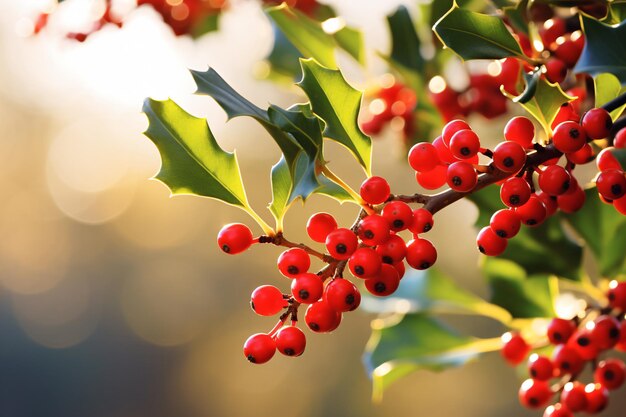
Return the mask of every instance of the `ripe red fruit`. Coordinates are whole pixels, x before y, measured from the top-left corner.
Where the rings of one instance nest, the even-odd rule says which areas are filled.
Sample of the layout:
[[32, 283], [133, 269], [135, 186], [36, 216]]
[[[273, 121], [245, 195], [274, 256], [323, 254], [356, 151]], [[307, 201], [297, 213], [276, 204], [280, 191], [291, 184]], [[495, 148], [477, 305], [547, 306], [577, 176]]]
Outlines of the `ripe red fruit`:
[[503, 346], [500, 352], [505, 360], [512, 365], [518, 365], [524, 361], [531, 349], [531, 348], [519, 333], [507, 332], [502, 337]]
[[433, 169], [429, 171], [425, 172], [416, 172], [416, 180], [420, 186], [424, 188], [429, 190], [433, 190], [442, 187], [446, 183], [447, 165], [438, 165]]
[[515, 236], [520, 231], [521, 223], [519, 216], [511, 209], [502, 209], [495, 212], [490, 219], [490, 226], [494, 233], [502, 238], [509, 239]]
[[573, 412], [577, 412], [581, 411], [585, 409], [587, 405], [587, 399], [585, 391], [585, 386], [581, 383], [577, 381], [566, 383], [562, 391], [561, 397], [561, 401], [569, 410]]
[[269, 285], [264, 285], [257, 288], [252, 292], [250, 304], [252, 309], [258, 314], [264, 316], [271, 316], [276, 314], [289, 304], [285, 298], [284, 298], [282, 293], [277, 287]]
[[[438, 136], [432, 143], [437, 151], [438, 156], [441, 161], [445, 163], [449, 163], [453, 162], [457, 160], [451, 152], [441, 136]], [[453, 132], [450, 136], [450, 139], [453, 134]]]
[[334, 278], [326, 287], [324, 293], [324, 298], [335, 311], [342, 312], [353, 311], [360, 305], [361, 299], [361, 294], [354, 284], [346, 279], [340, 278]]
[[218, 234], [217, 239], [218, 245], [222, 251], [228, 254], [234, 255], [242, 252], [249, 248], [253, 242], [253, 238], [251, 230], [246, 225], [239, 223], [232, 223], [224, 226]]
[[614, 147], [619, 149], [624, 148], [626, 148], [626, 128], [621, 128], [616, 134], [614, 138], [613, 143]]
[[571, 320], [567, 320], [559, 318], [555, 318], [551, 320], [548, 326], [547, 335], [551, 343], [555, 345], [562, 344], [566, 343], [569, 339], [576, 329], [576, 325]]
[[389, 196], [390, 192], [390, 187], [388, 183], [384, 178], [376, 176], [368, 178], [361, 184], [360, 190], [360, 194], [364, 201], [370, 204], [379, 204], [385, 202]]
[[382, 217], [388, 222], [390, 229], [396, 232], [409, 228], [413, 220], [413, 212], [409, 205], [401, 201], [391, 201], [384, 206], [381, 213]]
[[309, 255], [304, 249], [298, 248], [292, 248], [283, 252], [279, 257], [277, 263], [278, 269], [285, 277], [294, 278], [303, 273], [307, 272], [311, 263]]
[[477, 180], [477, 174], [473, 166], [466, 162], [458, 161], [448, 165], [447, 175], [446, 179], [447, 183], [453, 190], [461, 192], [469, 192], [476, 186]]
[[362, 278], [368, 278], [374, 276], [380, 271], [382, 260], [379, 254], [374, 249], [367, 247], [363, 247], [358, 249], [353, 253], [348, 262], [349, 269], [355, 277]]
[[328, 251], [332, 257], [338, 260], [347, 260], [354, 252], [358, 246], [358, 240], [355, 234], [350, 229], [344, 228], [338, 228], [329, 234], [326, 239], [325, 243]]
[[383, 244], [376, 246], [376, 252], [381, 256], [383, 263], [389, 264], [393, 264], [402, 261], [406, 255], [406, 245], [404, 241], [400, 236], [396, 235], [390, 235], [388, 240]]
[[293, 297], [299, 302], [305, 304], [310, 304], [316, 302], [322, 297], [323, 291], [323, 283], [318, 275], [310, 273], [305, 273], [300, 275], [292, 281], [291, 290]]
[[477, 245], [480, 252], [488, 256], [497, 256], [504, 252], [507, 246], [507, 240], [499, 236], [488, 226], [480, 230], [477, 236]]
[[593, 149], [589, 143], [586, 143], [582, 148], [574, 152], [566, 154], [566, 158], [571, 162], [575, 164], [585, 164], [593, 160]]
[[541, 190], [550, 195], [556, 196], [565, 193], [570, 188], [571, 178], [569, 172], [559, 165], [551, 165], [544, 168], [540, 173], [538, 177], [538, 183]]
[[615, 156], [614, 156], [612, 152], [615, 148], [605, 148], [598, 154], [596, 159], [596, 163], [598, 170], [603, 171], [611, 169], [622, 170], [622, 166]]
[[298, 327], [292, 326], [287, 326], [280, 329], [275, 336], [276, 349], [285, 356], [297, 357], [303, 354], [306, 346], [306, 336]]
[[378, 275], [374, 277], [365, 280], [365, 285], [367, 289], [372, 295], [379, 296], [387, 296], [395, 292], [399, 285], [400, 278], [397, 270], [393, 265], [383, 264]]
[[593, 342], [600, 350], [605, 350], [613, 348], [618, 342], [620, 338], [620, 322], [614, 317], [607, 315], [601, 315], [592, 322], [588, 322], [586, 326], [588, 330], [590, 330]]
[[550, 82], [555, 83], [560, 83], [566, 78], [567, 74], [567, 65], [561, 60], [557, 58], [550, 58], [544, 63], [545, 69], [545, 73], [546, 77]]
[[537, 226], [541, 224], [546, 219], [547, 215], [547, 211], [545, 206], [541, 200], [537, 196], [533, 194], [526, 203], [519, 207], [515, 208], [515, 212], [519, 218], [522, 223], [528, 226]]
[[575, 37], [577, 32], [581, 33], [577, 31], [569, 35], [565, 35], [562, 39], [557, 39], [556, 44], [557, 45], [553, 52], [560, 59], [569, 67], [574, 67], [580, 56], [583, 46], [574, 40], [580, 39], [579, 37]]
[[505, 141], [496, 146], [493, 152], [493, 162], [495, 167], [502, 171], [512, 173], [518, 172], [524, 165], [527, 157], [526, 152], [522, 146], [519, 143], [510, 141]]
[[327, 213], [321, 212], [322, 213], [317, 213], [310, 217], [307, 223], [306, 228], [308, 234], [311, 239], [316, 242], [324, 243], [329, 233], [337, 229], [337, 223], [333, 216]]
[[464, 129], [456, 132], [451, 138], [449, 146], [450, 150], [455, 157], [461, 159], [468, 159], [476, 155], [480, 148], [480, 141], [478, 135], [473, 131], [469, 129]]
[[626, 378], [626, 366], [623, 361], [616, 359], [606, 359], [608, 360], [601, 361], [594, 372], [594, 381], [610, 390], [614, 390], [620, 388]]
[[508, 121], [504, 129], [504, 135], [506, 140], [516, 142], [524, 148], [532, 148], [532, 143], [535, 133], [535, 129], [531, 120], [523, 116], [517, 116]]
[[390, 229], [388, 221], [381, 216], [374, 214], [366, 217], [361, 220], [357, 229], [358, 237], [364, 244], [371, 246], [375, 246], [383, 243], [387, 241], [389, 237]]
[[545, 406], [551, 398], [553, 394], [548, 382], [530, 379], [526, 379], [522, 384], [519, 391], [519, 400], [522, 405], [529, 408], [539, 408]]
[[599, 384], [587, 384], [585, 387], [585, 391], [586, 395], [587, 405], [584, 412], [591, 414], [595, 414], [600, 412], [605, 409], [608, 404], [609, 392], [606, 388]]
[[406, 269], [405, 265], [403, 261], [398, 262], [391, 265], [397, 270], [400, 280], [405, 275]]
[[537, 380], [546, 381], [552, 378], [554, 373], [554, 368], [552, 363], [550, 359], [545, 356], [541, 356], [537, 354], [532, 354], [529, 358], [528, 365], [529, 373], [532, 378]]
[[585, 362], [579, 355], [576, 350], [568, 345], [558, 345], [554, 350], [552, 356], [553, 365], [555, 366], [557, 376], [560, 376], [568, 374], [573, 375], [580, 373], [584, 366]]
[[471, 127], [464, 121], [459, 119], [455, 119], [447, 123], [444, 127], [442, 131], [442, 137], [444, 144], [445, 142], [446, 147], [450, 147], [450, 142], [454, 134], [461, 130], [467, 129], [471, 130]]
[[560, 18], [554, 18], [545, 21], [542, 28], [539, 31], [540, 36], [543, 43], [545, 47], [549, 48], [551, 44], [555, 42], [557, 38], [565, 34], [567, 29], [566, 24], [564, 20]]
[[607, 298], [611, 307], [617, 309], [621, 310], [622, 312], [626, 312], [626, 282], [619, 282], [614, 280], [609, 283], [609, 290], [607, 294]]
[[513, 177], [506, 180], [501, 186], [500, 195], [502, 202], [509, 207], [518, 207], [524, 204], [529, 200], [531, 193], [530, 185], [528, 183], [524, 178], [518, 177]]
[[333, 331], [339, 326], [342, 317], [341, 313], [333, 309], [327, 301], [323, 300], [310, 304], [305, 313], [305, 322], [312, 331], [319, 333], [327, 333]]
[[436, 167], [441, 163], [436, 148], [430, 143], [424, 141], [413, 146], [408, 153], [408, 160], [409, 164], [415, 171], [422, 172], [430, 171]]
[[267, 334], [262, 333], [258, 333], [249, 337], [244, 343], [243, 350], [244, 355], [251, 363], [260, 364], [268, 362], [274, 355], [276, 350], [276, 345], [274, 339]]
[[599, 195], [600, 193], [605, 199], [612, 200], [618, 199], [626, 194], [626, 178], [623, 171], [614, 169], [608, 169], [600, 172], [596, 179], [596, 184]]
[[569, 153], [574, 152], [582, 148], [585, 144], [587, 140], [587, 136], [585, 131], [581, 125], [572, 121], [566, 121], [559, 124], [554, 130], [552, 140], [556, 149], [564, 153]]
[[557, 203], [560, 210], [566, 213], [570, 214], [575, 212], [581, 209], [586, 199], [586, 195], [580, 186], [576, 185], [577, 186], [570, 186], [570, 191], [557, 197]]
[[575, 350], [578, 355], [582, 359], [587, 361], [595, 359], [599, 355], [599, 350], [592, 337], [591, 336], [591, 332], [585, 328], [581, 328], [576, 331], [571, 337], [567, 343], [567, 346]]
[[602, 108], [594, 108], [584, 113], [581, 124], [590, 139], [602, 139], [608, 137], [608, 136], [613, 125], [613, 122], [609, 112]]
[[425, 239], [417, 238], [407, 243], [406, 262], [415, 269], [422, 270], [427, 269], [435, 263], [437, 258], [437, 253], [436, 249], [432, 243]]
[[563, 103], [560, 108], [554, 120], [551, 124], [551, 128], [554, 129], [560, 124], [566, 121], [570, 121], [577, 122], [579, 121], [579, 116], [572, 103]]
[[540, 191], [535, 194], [543, 203], [546, 208], [547, 212], [547, 217], [549, 217], [553, 215], [556, 211], [558, 209], [557, 198], [553, 196], [551, 196], [541, 191]]
[[568, 408], [564, 406], [560, 403], [556, 403], [556, 404], [548, 406], [544, 412], [543, 417], [573, 417], [573, 413]]
[[434, 225], [434, 221], [432, 213], [428, 210], [424, 208], [420, 208], [413, 211], [413, 220], [409, 229], [412, 233], [417, 234], [426, 233], [430, 231]]
[[616, 210], [622, 215], [626, 215], [626, 196], [620, 198], [613, 201], [613, 205]]

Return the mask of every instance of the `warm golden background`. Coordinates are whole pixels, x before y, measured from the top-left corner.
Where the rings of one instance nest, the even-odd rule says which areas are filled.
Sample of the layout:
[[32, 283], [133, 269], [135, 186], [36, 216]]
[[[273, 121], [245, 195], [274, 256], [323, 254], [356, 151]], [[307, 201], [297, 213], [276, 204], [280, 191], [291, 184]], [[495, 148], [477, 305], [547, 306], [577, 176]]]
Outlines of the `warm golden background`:
[[[220, 31], [197, 40], [174, 37], [150, 8], [137, 11], [122, 30], [107, 28], [82, 44], [64, 40], [54, 32], [28, 38], [28, 20], [45, 1], [0, 0], [0, 241], [0, 417], [96, 417], [399, 416], [537, 416], [541, 413], [524, 411], [515, 401], [519, 378], [494, 354], [477, 363], [441, 374], [417, 373], [392, 386], [381, 405], [370, 404], [370, 383], [360, 361], [372, 316], [361, 311], [345, 316], [341, 327], [331, 335], [310, 335], [306, 354], [298, 360], [277, 356], [264, 367], [247, 364], [240, 349], [249, 334], [271, 329], [275, 319], [256, 317], [248, 307], [249, 294], [258, 284], [273, 283], [287, 289], [288, 283], [274, 267], [279, 251], [273, 247], [258, 247], [235, 258], [222, 254], [215, 244], [215, 235], [223, 223], [238, 221], [252, 223], [244, 213], [211, 200], [191, 197], [170, 198], [165, 186], [149, 179], [160, 166], [157, 150], [141, 133], [147, 124], [140, 110], [143, 97], [172, 97], [195, 115], [207, 117], [223, 148], [236, 149], [251, 200], [269, 221], [269, 167], [278, 160], [278, 149], [256, 124], [243, 118], [225, 123], [225, 114], [208, 98], [191, 96], [195, 86], [186, 69], [214, 66], [226, 80], [257, 104], [289, 104], [300, 99], [297, 91], [254, 78], [264, 70], [259, 63], [271, 48], [272, 31], [256, 1], [238, 1], [222, 18]], [[439, 265], [459, 282], [485, 295], [478, 271], [472, 224], [476, 209], [464, 202], [439, 214], [432, 237], [440, 251]], [[363, 73], [345, 60], [349, 80], [364, 89], [367, 80], [384, 73], [384, 64], [373, 52], [389, 48], [384, 16], [402, 2], [416, 11], [415, 1], [330, 1], [349, 23], [364, 30], [370, 55], [369, 73]], [[415, 190], [413, 174], [402, 160], [398, 134], [389, 130], [375, 145], [375, 172], [388, 178], [397, 193]], [[296, 205], [286, 219], [287, 235], [293, 240], [305, 240], [304, 221], [316, 210], [332, 211], [345, 225], [350, 223], [356, 210], [316, 196], [304, 207]], [[329, 145], [326, 159], [356, 187], [362, 180], [361, 173], [343, 150]], [[501, 329], [489, 322], [456, 320], [480, 336], [495, 336]], [[477, 118], [475, 128], [496, 139], [504, 120], [487, 124]], [[604, 415], [624, 415], [616, 403]]]

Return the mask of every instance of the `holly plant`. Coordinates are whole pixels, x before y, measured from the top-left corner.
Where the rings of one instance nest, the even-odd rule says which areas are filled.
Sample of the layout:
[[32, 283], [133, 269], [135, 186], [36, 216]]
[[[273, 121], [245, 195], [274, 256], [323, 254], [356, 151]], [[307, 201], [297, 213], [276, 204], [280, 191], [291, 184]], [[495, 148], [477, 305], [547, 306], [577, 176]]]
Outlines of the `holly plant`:
[[[265, 13], [275, 28], [275, 45], [267, 59], [271, 80], [281, 85], [296, 82], [303, 99], [289, 107], [260, 107], [240, 95], [216, 70], [191, 71], [199, 95], [208, 96], [231, 118], [248, 117], [259, 123], [282, 153], [270, 170], [271, 194], [267, 199], [273, 225], [248, 202], [236, 154], [223, 150], [205, 120], [192, 116], [172, 100], [146, 99], [143, 109], [150, 122], [145, 134], [157, 147], [163, 163], [156, 177], [175, 194], [190, 194], [216, 199], [247, 212], [252, 222], [225, 224], [217, 236], [217, 248], [229, 257], [265, 244], [277, 247], [277, 276], [284, 276], [273, 285], [262, 284], [251, 293], [251, 309], [261, 316], [279, 316], [275, 327], [250, 336], [243, 345], [243, 358], [258, 366], [277, 356], [302, 356], [313, 333], [331, 333], [367, 296], [369, 309], [386, 314], [384, 320], [375, 320], [364, 357], [376, 398], [393, 382], [417, 370], [439, 371], [463, 365], [487, 352], [499, 351], [504, 361], [516, 366], [527, 362], [519, 392], [519, 403], [548, 417], [569, 417], [579, 412], [598, 413], [608, 405], [610, 391], [619, 390], [626, 378], [626, 366], [615, 352], [626, 351], [626, 116], [626, 3], [616, 0], [517, 0], [421, 2], [413, 12], [401, 6], [386, 18], [391, 41], [390, 50], [375, 55], [386, 62], [388, 73], [369, 79], [366, 92], [358, 91], [339, 69], [337, 53], [365, 68], [366, 49], [360, 31], [350, 27], [329, 7], [308, 0], [266, 6]], [[437, 213], [465, 198], [478, 207], [476, 250], [481, 251], [480, 267], [490, 294], [488, 300], [477, 296], [437, 269], [438, 250], [427, 237], [437, 222]], [[396, 194], [394, 185], [372, 172], [372, 142], [383, 133], [396, 137], [415, 173], [414, 194]], [[139, 0], [157, 9], [176, 34], [198, 34], [215, 25], [209, 22], [227, 3], [185, 0], [175, 3]], [[310, 241], [293, 242], [282, 221], [297, 200], [304, 204], [313, 193], [354, 207], [354, 222], [340, 225], [331, 211], [313, 213], [304, 225]], [[503, 337], [480, 338], [449, 327], [441, 318], [451, 314], [482, 315], [502, 324]], [[329, 140], [341, 144], [362, 169], [362, 184], [354, 188], [337, 175], [333, 164], [325, 159], [324, 147]], [[508, 115], [499, 142], [482, 138], [470, 124]], [[461, 69], [468, 81], [464, 87], [454, 86], [446, 71], [452, 64]], [[386, 296], [403, 303], [376, 303]]]

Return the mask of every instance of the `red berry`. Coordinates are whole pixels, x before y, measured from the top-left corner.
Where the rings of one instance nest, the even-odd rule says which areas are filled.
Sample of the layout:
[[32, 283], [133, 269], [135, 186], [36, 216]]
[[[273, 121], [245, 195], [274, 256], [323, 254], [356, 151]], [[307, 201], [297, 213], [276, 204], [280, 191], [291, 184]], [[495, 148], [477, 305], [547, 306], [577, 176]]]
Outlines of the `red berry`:
[[259, 333], [249, 337], [244, 344], [243, 349], [244, 356], [252, 363], [259, 364], [266, 363], [274, 356], [276, 349], [276, 345], [273, 338], [267, 334]]
[[554, 130], [552, 140], [556, 149], [564, 153], [569, 153], [574, 152], [582, 148], [585, 144], [587, 140], [587, 136], [585, 131], [581, 125], [572, 121], [566, 121], [559, 124]]
[[310, 304], [319, 300], [323, 293], [323, 283], [321, 279], [318, 275], [311, 273], [305, 273], [300, 275], [292, 281], [291, 290], [293, 297], [299, 302], [305, 304]]
[[525, 164], [527, 155], [525, 150], [519, 143], [510, 141], [505, 141], [496, 146], [493, 152], [493, 162], [496, 168], [502, 171], [512, 173], [518, 172]]
[[524, 339], [519, 333], [507, 332], [502, 337], [503, 346], [501, 352], [501, 354], [506, 361], [512, 365], [518, 365], [524, 361], [531, 349]]
[[626, 128], [621, 128], [616, 134], [614, 138], [613, 143], [614, 147], [620, 149], [626, 148]]
[[276, 347], [279, 352], [286, 356], [296, 357], [302, 355], [306, 346], [306, 338], [304, 333], [298, 327], [292, 326], [287, 326], [280, 329], [275, 336]]
[[264, 285], [257, 288], [252, 292], [250, 306], [258, 314], [264, 316], [271, 316], [276, 314], [289, 304], [285, 298], [284, 298], [282, 293], [277, 287], [269, 285]]
[[544, 204], [546, 208], [547, 213], [547, 217], [551, 216], [555, 213], [558, 208], [557, 200], [555, 196], [551, 196], [541, 191], [535, 194]]
[[582, 148], [574, 152], [566, 154], [566, 158], [571, 162], [575, 164], [580, 164], [580, 165], [588, 163], [593, 160], [593, 149], [589, 143], [586, 143]]
[[556, 44], [557, 45], [553, 52], [560, 59], [565, 62], [566, 65], [570, 67], [574, 67], [582, 51], [584, 44], [584, 39], [582, 43], [579, 40], [584, 38], [579, 37], [581, 32], [577, 31], [568, 36], [566, 35], [561, 38], [557, 38]]
[[626, 194], [626, 178], [623, 171], [614, 169], [608, 169], [600, 172], [596, 179], [596, 184], [599, 195], [600, 193], [605, 199], [612, 200], [618, 199]]
[[376, 176], [368, 178], [361, 184], [360, 190], [360, 194], [364, 201], [370, 204], [379, 204], [385, 202], [389, 196], [390, 192], [390, 187], [388, 183], [384, 178]]
[[595, 359], [599, 354], [599, 350], [597, 346], [594, 342], [594, 340], [591, 336], [591, 332], [585, 328], [581, 328], [576, 331], [572, 336], [567, 343], [567, 346], [575, 350], [578, 355], [582, 359], [587, 361]]
[[531, 379], [527, 379], [522, 384], [519, 391], [519, 400], [522, 405], [529, 408], [539, 408], [545, 406], [551, 398], [553, 394], [550, 387], [547, 382]]
[[420, 234], [429, 232], [432, 228], [434, 224], [433, 214], [428, 210], [424, 208], [420, 208], [413, 211], [413, 219], [410, 227], [409, 228], [410, 231], [415, 234]]
[[576, 375], [581, 372], [584, 366], [585, 362], [573, 348], [566, 345], [558, 345], [554, 350], [552, 356], [553, 365], [557, 371], [557, 376], [568, 375]]
[[499, 236], [488, 226], [480, 230], [477, 236], [477, 245], [480, 252], [488, 256], [497, 256], [504, 252], [507, 246], [507, 240]]
[[579, 116], [572, 103], [563, 103], [559, 109], [557, 114], [551, 124], [551, 128], [554, 129], [563, 122], [568, 121], [579, 122]]
[[585, 412], [591, 414], [595, 414], [600, 412], [604, 410], [608, 404], [609, 392], [603, 385], [590, 383], [585, 386], [585, 390], [587, 403], [585, 410]]
[[544, 412], [543, 417], [573, 417], [572, 411], [571, 411], [560, 403], [556, 403], [556, 404], [548, 406]]
[[383, 263], [388, 264], [393, 264], [402, 261], [406, 255], [406, 245], [404, 241], [400, 236], [396, 235], [390, 235], [388, 240], [383, 244], [376, 246], [376, 252], [381, 256]]
[[476, 186], [477, 180], [477, 174], [473, 166], [466, 162], [458, 161], [448, 165], [447, 176], [447, 183], [453, 190], [461, 192], [469, 192]]
[[622, 166], [615, 156], [614, 156], [612, 152], [615, 148], [606, 148], [601, 151], [597, 156], [596, 163], [598, 170], [603, 171], [611, 169], [622, 170]]
[[557, 345], [566, 343], [569, 339], [576, 329], [576, 325], [572, 321], [559, 318], [554, 318], [548, 326], [547, 333], [548, 338], [552, 344]]
[[406, 269], [404, 262], [401, 261], [393, 264], [392, 263], [393, 266], [397, 271], [401, 280], [404, 275], [405, 275]]
[[450, 142], [454, 134], [461, 130], [467, 129], [471, 130], [471, 128], [465, 121], [458, 119], [449, 122], [445, 125], [442, 131], [442, 137], [444, 144], [445, 142], [446, 147], [450, 147]]
[[588, 322], [586, 326], [589, 331], [590, 329], [592, 341], [599, 349], [604, 350], [611, 349], [619, 342], [620, 336], [620, 324], [618, 320], [611, 316], [607, 315], [601, 315], [592, 322]]
[[566, 24], [564, 20], [560, 18], [554, 18], [545, 21], [542, 28], [539, 31], [540, 36], [543, 43], [545, 47], [549, 48], [551, 44], [555, 42], [557, 38], [565, 34], [567, 29]]
[[609, 283], [609, 290], [607, 294], [607, 298], [611, 307], [619, 310], [626, 313], [626, 282], [619, 282], [614, 280]]
[[422, 270], [427, 269], [435, 263], [437, 258], [437, 253], [436, 249], [431, 242], [425, 239], [417, 238], [407, 243], [406, 262], [415, 269]]
[[[436, 138], [432, 143], [436, 150], [440, 161], [445, 163], [449, 163], [453, 162], [457, 160], [451, 152], [441, 136]], [[449, 136], [451, 137], [456, 131]], [[468, 128], [463, 128], [466, 129]]]
[[358, 240], [355, 234], [350, 229], [344, 228], [338, 228], [329, 234], [326, 239], [325, 243], [328, 251], [332, 257], [338, 260], [347, 260], [354, 252], [358, 246]]
[[544, 168], [540, 173], [538, 179], [538, 183], [541, 190], [550, 195], [556, 196], [564, 193], [569, 189], [571, 181], [571, 177], [568, 171], [564, 168], [558, 165], [552, 165]]
[[361, 299], [361, 294], [354, 284], [346, 279], [340, 278], [334, 278], [326, 287], [324, 293], [324, 298], [335, 311], [342, 312], [353, 311], [360, 305]]
[[440, 163], [436, 148], [430, 143], [426, 142], [422, 142], [413, 146], [408, 153], [408, 161], [410, 165], [415, 171], [422, 172], [430, 171], [439, 165]]
[[450, 150], [455, 157], [461, 159], [468, 159], [476, 155], [480, 148], [480, 141], [478, 135], [473, 131], [469, 129], [464, 129], [456, 132], [452, 137], [449, 146]]
[[511, 209], [502, 209], [493, 214], [490, 220], [490, 226], [495, 234], [502, 238], [509, 239], [515, 236], [520, 231], [521, 223], [519, 216]]
[[552, 83], [560, 83], [566, 78], [567, 74], [567, 65], [561, 60], [557, 58], [550, 58], [544, 63], [545, 69], [545, 75], [548, 80]]
[[359, 224], [357, 231], [359, 239], [367, 245], [372, 246], [381, 244], [387, 241], [389, 237], [390, 229], [388, 221], [381, 216], [374, 214], [375, 215], [370, 215], [362, 219]]
[[594, 381], [610, 390], [614, 390], [620, 388], [626, 378], [626, 366], [623, 361], [616, 359], [607, 359], [599, 363], [598, 366], [594, 372]]
[[305, 313], [305, 321], [308, 327], [313, 331], [319, 333], [325, 333], [333, 331], [339, 326], [342, 317], [341, 313], [333, 309], [327, 301], [322, 300], [308, 306], [308, 307]]
[[249, 248], [253, 242], [253, 238], [251, 230], [246, 225], [239, 223], [231, 223], [233, 224], [228, 224], [223, 227], [218, 234], [217, 239], [218, 245], [222, 250], [224, 252], [232, 255], [240, 253]]
[[608, 136], [613, 125], [613, 122], [609, 112], [602, 108], [594, 108], [584, 113], [581, 123], [588, 137], [592, 139], [602, 139], [608, 137]]
[[433, 190], [442, 187], [446, 182], [447, 166], [443, 165], [439, 165], [433, 169], [427, 172], [416, 172], [416, 179], [419, 185], [428, 190]]
[[368, 278], [377, 274], [380, 270], [382, 262], [380, 255], [372, 248], [364, 247], [358, 249], [353, 253], [348, 262], [349, 269], [355, 277], [362, 278]]
[[518, 207], [524, 204], [529, 200], [531, 193], [530, 185], [528, 183], [524, 178], [518, 177], [513, 177], [506, 180], [501, 186], [500, 195], [502, 202], [509, 207]]
[[554, 373], [554, 368], [552, 363], [550, 359], [545, 356], [541, 356], [537, 354], [532, 354], [529, 359], [528, 364], [529, 373], [532, 378], [537, 380], [546, 381], [552, 378]]
[[337, 223], [333, 216], [327, 213], [317, 213], [310, 217], [307, 223], [306, 228], [308, 234], [311, 239], [316, 242], [324, 243], [329, 233], [337, 229]]
[[577, 381], [566, 383], [562, 391], [561, 397], [561, 401], [569, 410], [573, 412], [577, 412], [581, 411], [585, 409], [587, 405], [587, 399], [585, 391], [585, 386], [581, 383]]
[[298, 248], [292, 248], [285, 251], [279, 256], [277, 264], [280, 272], [285, 276], [289, 278], [294, 278], [303, 273], [307, 272], [310, 266], [310, 258], [308, 253], [304, 249]]
[[391, 201], [384, 206], [381, 213], [382, 217], [387, 221], [391, 230], [396, 232], [404, 230], [410, 227], [413, 220], [413, 212], [409, 205], [401, 201]]
[[531, 120], [523, 116], [518, 116], [511, 119], [506, 125], [504, 129], [504, 135], [506, 140], [516, 142], [524, 148], [532, 148], [532, 142], [535, 132], [534, 126]]
[[586, 195], [580, 186], [576, 185], [575, 187], [570, 186], [570, 191], [557, 197], [557, 203], [560, 210], [566, 213], [570, 214], [575, 212], [581, 209], [586, 199]]
[[526, 203], [514, 209], [519, 218], [522, 223], [528, 226], [537, 226], [541, 224], [546, 219], [547, 215], [547, 210], [544, 204], [537, 196], [533, 194]]
[[378, 275], [374, 277], [365, 280], [365, 285], [367, 289], [372, 295], [379, 296], [387, 296], [395, 292], [399, 285], [400, 278], [398, 272], [393, 265], [383, 264]]
[[613, 201], [613, 205], [616, 210], [622, 215], [626, 215], [626, 196], [620, 198]]

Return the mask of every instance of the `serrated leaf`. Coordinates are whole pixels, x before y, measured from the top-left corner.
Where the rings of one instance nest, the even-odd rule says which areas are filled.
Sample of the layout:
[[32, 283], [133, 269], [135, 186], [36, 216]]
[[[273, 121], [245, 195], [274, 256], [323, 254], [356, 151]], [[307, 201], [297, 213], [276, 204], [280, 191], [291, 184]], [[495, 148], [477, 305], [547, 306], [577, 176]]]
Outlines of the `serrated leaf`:
[[[532, 116], [539, 122], [547, 134], [551, 134], [551, 124], [558, 112], [562, 104], [572, 101], [575, 99], [564, 93], [559, 84], [556, 83], [552, 84], [540, 77], [537, 81], [534, 93], [530, 99], [524, 102], [520, 102], [520, 105]], [[503, 94], [513, 100], [520, 100], [516, 97], [508, 93], [502, 89]]]
[[504, 308], [515, 318], [555, 317], [554, 301], [558, 293], [558, 281], [556, 277], [544, 274], [530, 275], [518, 264], [509, 260], [490, 257], [486, 257], [483, 262], [482, 269], [488, 281], [491, 292], [491, 302]]
[[[581, 279], [582, 247], [572, 240], [565, 232], [558, 216], [554, 216], [547, 219], [542, 225], [535, 227], [527, 227], [523, 226], [518, 235], [508, 241], [507, 249], [498, 258], [507, 259], [523, 266], [528, 275], [551, 274], [564, 278], [577, 281]], [[479, 214], [476, 224], [478, 228], [488, 225], [490, 217], [495, 211], [504, 208], [499, 196], [499, 186], [492, 185], [472, 194], [467, 197], [478, 206]]]
[[313, 115], [309, 116], [304, 114], [301, 107], [296, 107], [293, 109], [285, 110], [275, 105], [271, 105], [268, 110], [269, 120], [276, 126], [283, 131], [291, 134], [293, 138], [298, 144], [307, 154], [310, 160], [315, 161], [319, 160], [323, 165], [323, 141], [319, 119]]
[[193, 117], [171, 100], [159, 101], [147, 98], [142, 109], [150, 122], [145, 134], [157, 147], [161, 156], [162, 164], [156, 178], [168, 186], [173, 194], [191, 194], [218, 199], [224, 202], [247, 209], [248, 204], [235, 154], [224, 151], [218, 144], [204, 119]]
[[626, 272], [626, 228], [626, 217], [621, 214], [610, 205], [602, 203], [598, 197], [596, 187], [585, 190], [587, 196], [585, 204], [582, 209], [573, 214], [561, 214], [565, 220], [584, 240], [587, 246], [592, 252], [602, 276], [608, 278], [612, 278], [617, 274]]
[[525, 87], [522, 93], [516, 97], [513, 101], [521, 104], [525, 104], [533, 98], [536, 92], [538, 83], [541, 76], [541, 70], [536, 70], [530, 73], [523, 72], [522, 74], [525, 81]]
[[376, 320], [372, 323], [373, 331], [365, 351], [363, 359], [367, 370], [373, 381], [373, 396], [375, 400], [381, 400], [383, 392], [391, 383], [412, 372], [419, 370], [441, 371], [453, 367], [460, 367], [476, 357], [480, 352], [476, 343], [476, 339], [460, 335], [454, 330], [436, 319], [424, 314], [407, 314], [390, 325], [381, 325], [380, 320]]
[[300, 70], [299, 59], [303, 56], [294, 45], [290, 42], [279, 28], [274, 23], [272, 25], [274, 36], [274, 41], [271, 52], [265, 59], [270, 67], [270, 77], [275, 74], [292, 79], [292, 80], [300, 76]]
[[369, 176], [371, 170], [371, 139], [362, 133], [359, 128], [357, 120], [362, 97], [362, 93], [351, 86], [347, 83], [340, 71], [326, 68], [310, 58], [309, 60], [301, 60], [303, 78], [298, 84], [304, 91], [308, 97], [314, 113], [318, 115], [326, 124], [324, 136], [340, 143], [350, 150]]
[[[616, 98], [620, 95], [626, 93], [626, 87], [622, 87], [618, 79], [613, 74], [607, 73], [600, 74], [594, 77], [595, 107], [599, 107], [608, 102]], [[611, 116], [614, 121], [620, 116], [626, 107], [626, 104], [610, 112]]]
[[429, 268], [428, 270], [420, 271], [410, 269], [403, 278], [398, 289], [390, 296], [382, 298], [378, 297], [372, 297], [365, 295], [361, 306], [366, 311], [381, 313], [398, 313], [398, 306], [402, 306], [402, 313], [420, 313], [424, 312], [437, 313], [474, 314], [487, 316], [505, 323], [509, 322], [511, 317], [506, 311], [490, 303], [460, 287], [448, 276], [436, 268]]
[[528, 4], [528, 0], [520, 0], [517, 4], [504, 6], [502, 9], [505, 15], [508, 19], [512, 27], [525, 34], [528, 35], [529, 32], [528, 27], [528, 21], [526, 17], [527, 10]]
[[576, 73], [588, 73], [594, 76], [603, 73], [610, 73], [616, 76], [622, 84], [626, 84], [626, 21], [621, 22], [619, 25], [613, 26], [607, 25], [592, 18], [581, 15], [581, 23], [585, 36], [585, 44], [581, 55], [575, 68], [574, 69]]
[[394, 61], [406, 67], [419, 72], [423, 71], [424, 67], [424, 60], [420, 52], [420, 45], [421, 43], [408, 10], [405, 6], [399, 6], [393, 14], [387, 16], [387, 21], [391, 36], [392, 49], [389, 58]]
[[478, 59], [499, 59], [511, 56], [515, 56], [526, 59], [519, 44], [508, 30], [500, 17], [482, 14], [459, 8], [456, 4], [434, 25], [433, 29], [443, 44], [452, 50], [465, 60]]

